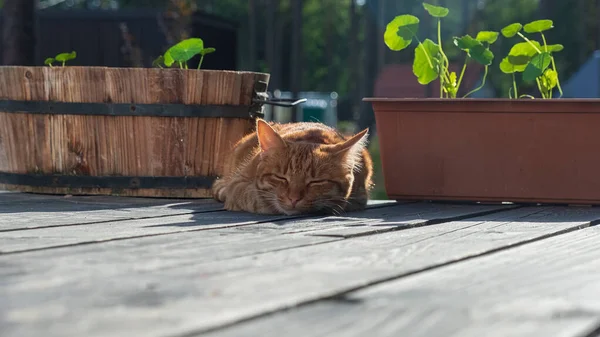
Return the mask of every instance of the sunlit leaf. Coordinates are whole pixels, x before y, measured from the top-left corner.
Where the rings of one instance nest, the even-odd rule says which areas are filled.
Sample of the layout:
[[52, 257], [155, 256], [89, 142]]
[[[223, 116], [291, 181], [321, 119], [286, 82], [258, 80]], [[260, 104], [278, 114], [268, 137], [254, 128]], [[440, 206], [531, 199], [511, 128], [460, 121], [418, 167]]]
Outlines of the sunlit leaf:
[[445, 91], [449, 94], [450, 97], [456, 97], [457, 91], [458, 91], [457, 84], [457, 76], [456, 72], [451, 72], [449, 75], [449, 81], [443, 83]]
[[523, 30], [527, 33], [537, 33], [545, 31], [553, 28], [553, 21], [551, 20], [537, 20], [524, 25]]
[[477, 45], [481, 45], [481, 42], [478, 41], [469, 35], [468, 34], [459, 38], [454, 36], [453, 40], [455, 45], [459, 48], [463, 50], [467, 51]]
[[423, 6], [426, 11], [432, 16], [438, 18], [446, 17], [449, 13], [449, 9], [444, 7], [432, 5], [427, 3], [423, 3]]
[[486, 42], [490, 44], [493, 44], [497, 39], [499, 35], [499, 33], [494, 31], [482, 31], [477, 34], [476, 39], [477, 40], [481, 42]]
[[217, 50], [214, 48], [204, 48], [200, 53], [200, 55], [204, 56], [205, 55], [215, 52]]
[[429, 83], [438, 78], [439, 68], [439, 46], [429, 39], [426, 39], [423, 43], [418, 45], [415, 49], [415, 56], [413, 64], [413, 72], [417, 77], [419, 83], [424, 85]]
[[559, 52], [563, 50], [564, 48], [565, 47], [561, 44], [555, 44], [553, 45], [547, 45], [547, 51], [550, 52]]
[[384, 34], [384, 40], [389, 49], [396, 51], [399, 51], [404, 49], [410, 45], [414, 37], [418, 32], [419, 19], [417, 17], [410, 15], [401, 15], [395, 17], [392, 21], [387, 24], [385, 33]]
[[542, 50], [542, 46], [538, 42], [534, 40], [530, 40], [530, 42], [521, 42], [514, 45], [509, 52], [508, 57], [508, 61], [512, 64], [516, 66], [523, 66], [522, 69], [516, 71], [524, 71], [525, 67], [536, 54], [538, 54], [538, 50]]
[[540, 83], [544, 91], [549, 91], [557, 86], [558, 80], [558, 76], [556, 72], [553, 69], [547, 68], [543, 74], [540, 79]]
[[551, 62], [551, 57], [550, 53], [545, 52], [535, 55], [527, 65], [526, 69], [523, 73], [523, 81], [532, 81], [543, 74], [546, 69], [547, 69]]
[[526, 66], [529, 61], [529, 58], [526, 63], [521, 65], [517, 65], [513, 64], [510, 60], [510, 56], [506, 56], [501, 62], [499, 66], [501, 71], [504, 73], [509, 74], [518, 72], [522, 72], [525, 70]]
[[44, 62], [45, 65], [52, 65], [52, 63], [56, 60], [53, 58], [46, 58]]
[[171, 55], [170, 51], [168, 49], [163, 56], [164, 60], [164, 64], [168, 67], [171, 67], [175, 61]]
[[466, 35], [460, 38], [454, 38], [454, 42], [456, 46], [463, 50], [467, 52], [469, 56], [479, 63], [485, 65], [489, 65], [492, 63], [494, 56], [492, 52], [487, 48], [479, 41], [473, 38], [469, 35]]
[[522, 25], [519, 23], [514, 23], [502, 28], [501, 33], [503, 33], [501, 34], [507, 38], [510, 38], [516, 35], [522, 29]]
[[173, 60], [179, 62], [186, 62], [195, 56], [199, 54], [204, 49], [203, 40], [199, 38], [191, 38], [184, 40], [171, 47], [168, 51]]
[[61, 53], [55, 56], [55, 60], [63, 63], [70, 60], [75, 59], [77, 54], [75, 53], [77, 52], [73, 51], [70, 53]]

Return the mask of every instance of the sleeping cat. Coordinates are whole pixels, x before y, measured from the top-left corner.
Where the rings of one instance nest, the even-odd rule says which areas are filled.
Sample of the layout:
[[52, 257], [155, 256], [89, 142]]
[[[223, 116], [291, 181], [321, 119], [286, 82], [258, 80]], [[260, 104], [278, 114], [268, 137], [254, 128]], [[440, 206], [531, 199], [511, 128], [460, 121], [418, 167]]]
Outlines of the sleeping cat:
[[261, 119], [257, 119], [256, 131], [244, 137], [235, 145], [232, 153], [225, 164], [225, 175], [213, 183], [213, 196], [224, 204], [225, 209], [235, 211], [244, 211], [263, 214], [283, 214], [290, 215], [304, 213], [322, 212], [338, 214], [345, 211], [361, 210], [365, 207], [372, 182], [372, 161], [366, 147], [368, 129], [363, 130], [354, 136], [346, 139], [333, 129], [323, 124], [305, 122], [281, 124], [268, 123]]

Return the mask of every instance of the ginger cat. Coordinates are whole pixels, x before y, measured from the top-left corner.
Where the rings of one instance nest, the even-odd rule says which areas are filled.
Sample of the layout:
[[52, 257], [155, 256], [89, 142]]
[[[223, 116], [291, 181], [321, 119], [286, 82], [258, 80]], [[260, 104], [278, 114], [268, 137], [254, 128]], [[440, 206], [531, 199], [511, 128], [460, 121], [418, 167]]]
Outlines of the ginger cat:
[[225, 175], [214, 182], [212, 191], [215, 199], [224, 203], [225, 209], [233, 211], [244, 211], [262, 214], [284, 214], [288, 215], [319, 212], [338, 214], [342, 212], [360, 210], [365, 207], [372, 183], [372, 160], [366, 148], [368, 128], [346, 140], [333, 129], [323, 124], [305, 122], [282, 124], [268, 123], [258, 118], [256, 126], [256, 131], [244, 137], [235, 145], [232, 153], [225, 164]]

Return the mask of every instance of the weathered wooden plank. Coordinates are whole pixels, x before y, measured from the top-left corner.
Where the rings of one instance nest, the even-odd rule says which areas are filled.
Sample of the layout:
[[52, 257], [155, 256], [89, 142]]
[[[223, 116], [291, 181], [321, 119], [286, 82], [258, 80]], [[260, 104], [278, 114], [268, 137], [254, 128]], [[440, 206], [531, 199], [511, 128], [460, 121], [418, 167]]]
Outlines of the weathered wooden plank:
[[[313, 231], [310, 235], [340, 237], [346, 238], [364, 235], [369, 235], [413, 227], [435, 224], [452, 220], [459, 220], [463, 218], [468, 218], [474, 216], [471, 214], [465, 214], [463, 210], [473, 206], [470, 204], [439, 204], [419, 203], [412, 209], [406, 212], [401, 216], [394, 216], [392, 222], [390, 218], [389, 210], [382, 210], [379, 216], [381, 221], [358, 224], [331, 227]], [[480, 205], [481, 209], [481, 215], [484, 215], [487, 211], [494, 212], [499, 209], [508, 209], [520, 207], [516, 205]]]
[[[17, 193], [5, 193], [14, 195], [9, 198], [1, 198], [6, 194], [0, 194], [0, 232], [27, 229], [80, 225], [100, 222], [117, 221], [188, 214], [223, 210], [222, 204], [210, 199], [168, 199], [90, 196], [64, 197], [58, 196]], [[384, 207], [397, 203], [391, 200], [375, 200], [368, 203], [370, 208]]]
[[[404, 204], [373, 202], [366, 211], [349, 213], [345, 216], [330, 217], [326, 216], [312, 217], [299, 216], [295, 217], [271, 216], [256, 215], [243, 212], [215, 212], [125, 221], [96, 223], [91, 225], [31, 229], [24, 231], [14, 231], [0, 232], [0, 254], [14, 253], [26, 251], [61, 247], [86, 243], [95, 243], [154, 235], [161, 235], [179, 232], [251, 225], [263, 223], [244, 230], [260, 232], [267, 228], [276, 229], [283, 234], [317, 231], [329, 228], [336, 228], [350, 226], [358, 226], [368, 228], [372, 225], [382, 224], [382, 215], [394, 219], [405, 219], [411, 215], [418, 217], [423, 224], [431, 219], [444, 217], [447, 219], [500, 210], [503, 206], [493, 205], [484, 206], [468, 205], [438, 205], [426, 203], [418, 204]], [[404, 222], [394, 222], [398, 227]], [[414, 221], [409, 226], [418, 225]]]
[[[14, 230], [85, 224], [100, 222], [136, 219], [222, 210], [222, 204], [218, 203], [211, 199], [164, 199], [105, 197], [100, 196], [88, 197], [73, 197], [69, 198], [52, 196], [17, 194], [15, 199], [11, 201], [7, 200], [0, 204], [0, 232]], [[6, 195], [1, 193], [0, 197]]]
[[324, 301], [237, 325], [207, 335], [212, 336], [327, 336], [334, 335], [352, 337], [371, 335], [377, 336], [446, 337], [472, 337], [589, 336], [600, 324], [600, 244], [600, 227], [592, 227], [461, 263], [393, 281], [352, 293], [338, 299]]
[[[237, 245], [239, 258], [212, 261], [210, 255], [219, 249], [212, 247], [207, 251], [194, 249], [214, 242], [212, 237], [206, 238], [207, 231], [122, 241], [13, 255], [0, 256], [0, 293], [5, 301], [0, 302], [0, 325], [5, 327], [5, 336], [28, 336], [43, 333], [47, 336], [93, 336], [118, 335], [127, 332], [127, 336], [160, 336], [168, 334], [197, 333], [226, 324], [343, 293], [378, 282], [417, 272], [584, 227], [600, 218], [600, 208], [562, 208], [536, 207], [516, 209], [487, 215], [472, 219], [387, 233], [254, 254], [260, 247], [251, 247], [259, 234], [250, 232], [243, 244]], [[299, 237], [308, 237], [304, 232], [277, 236], [282, 240], [295, 240]], [[187, 238], [185, 246], [178, 249], [178, 240]], [[227, 250], [225, 241], [219, 246]]]

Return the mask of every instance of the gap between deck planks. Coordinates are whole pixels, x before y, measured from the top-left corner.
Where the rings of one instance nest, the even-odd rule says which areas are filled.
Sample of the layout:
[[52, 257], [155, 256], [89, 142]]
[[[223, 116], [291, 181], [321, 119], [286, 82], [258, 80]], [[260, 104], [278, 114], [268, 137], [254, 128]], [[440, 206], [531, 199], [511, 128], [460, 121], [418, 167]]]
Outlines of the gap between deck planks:
[[494, 254], [454, 264], [346, 294], [342, 297], [318, 302], [236, 325], [206, 335], [211, 337], [248, 336], [337, 336], [354, 337], [370, 335], [385, 337], [405, 336], [418, 337], [510, 337], [555, 336], [574, 337], [597, 336], [600, 326], [600, 252], [600, 227], [590, 227]]
[[[253, 239], [268, 236], [254, 231], [245, 232], [245, 240], [238, 240], [230, 259], [211, 261], [210, 253], [220, 247], [228, 251], [228, 240], [234, 229], [184, 233], [160, 237], [121, 241], [0, 257], [2, 286], [0, 292], [7, 301], [0, 303], [0, 318], [8, 336], [28, 336], [43, 332], [47, 336], [89, 336], [112, 335], [125, 331], [131, 336], [170, 336], [193, 335], [296, 306], [336, 297], [364, 287], [481, 256], [583, 228], [600, 219], [600, 208], [527, 207], [490, 214], [475, 218], [350, 239], [308, 236], [300, 233], [279, 236], [280, 240], [315, 239], [332, 241], [298, 248], [266, 252], [254, 244]], [[209, 240], [210, 249], [202, 250], [207, 233], [214, 234], [220, 231], [227, 235]]]
[[165, 216], [220, 211], [224, 210], [221, 204], [209, 199], [161, 199], [97, 196], [90, 196], [66, 197], [50, 195], [42, 195], [19, 193], [1, 193], [0, 198], [0, 232], [17, 230], [81, 225], [114, 221], [119, 221], [135, 219], [146, 219]]
[[[260, 225], [259, 229], [268, 226], [281, 229], [285, 234], [299, 232], [319, 234], [324, 230], [335, 229], [341, 233], [345, 227], [353, 233], [360, 232], [365, 234], [438, 222], [452, 220], [508, 209], [516, 206], [496, 205], [440, 205], [428, 203], [419, 203], [397, 204], [393, 202], [380, 202], [372, 203], [366, 211], [349, 213], [345, 216], [298, 216], [294, 217], [264, 216], [240, 212], [215, 212], [126, 221], [99, 223], [91, 225], [31, 229], [23, 231], [0, 232], [0, 254], [11, 254], [44, 249], [67, 247], [77, 245], [99, 243], [110, 241], [137, 239], [143, 237], [195, 231], [213, 230], [223, 228]], [[277, 222], [289, 221], [283, 225]], [[394, 221], [385, 218], [393, 217]], [[292, 219], [308, 219], [294, 221]]]

